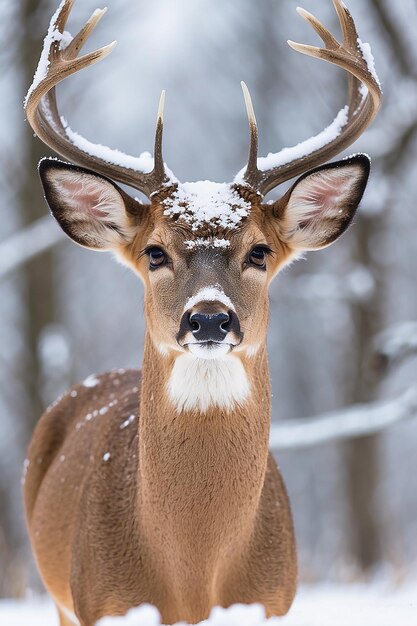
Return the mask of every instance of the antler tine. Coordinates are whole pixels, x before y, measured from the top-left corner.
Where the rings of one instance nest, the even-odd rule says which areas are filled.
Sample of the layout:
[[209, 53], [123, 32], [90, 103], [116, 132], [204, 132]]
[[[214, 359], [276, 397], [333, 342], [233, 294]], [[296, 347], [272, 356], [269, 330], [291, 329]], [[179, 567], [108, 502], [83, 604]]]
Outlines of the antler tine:
[[256, 187], [257, 181], [258, 183], [259, 174], [257, 166], [258, 150], [258, 131], [257, 124], [252, 101], [249, 90], [245, 82], [241, 81], [241, 85], [244, 97], [247, 112], [250, 134], [250, 144], [247, 169], [245, 175], [246, 180], [249, 181], [252, 187]]
[[100, 9], [96, 9], [86, 23], [65, 49], [63, 52], [63, 57], [69, 60], [76, 58], [89, 37], [100, 21], [107, 12], [107, 7]]
[[163, 158], [162, 148], [163, 132], [164, 117], [165, 97], [166, 93], [164, 89], [161, 93], [158, 110], [156, 128], [155, 136], [154, 155], [154, 172], [157, 179], [164, 180], [165, 176], [165, 168]]
[[[285, 159], [280, 153], [271, 156], [266, 160], [257, 160], [256, 169], [247, 167], [244, 176], [245, 182], [264, 195], [279, 184], [329, 160], [353, 143], [373, 121], [380, 108], [382, 94], [380, 84], [370, 61], [359, 38], [353, 18], [341, 0], [333, 0], [343, 34], [343, 44], [339, 43], [326, 27], [314, 16], [303, 9], [297, 9], [298, 13], [311, 25], [324, 42], [324, 48], [287, 41], [291, 48], [303, 54], [324, 60], [346, 70], [349, 78], [348, 87], [349, 101], [347, 107], [339, 113], [334, 125], [313, 139], [317, 149], [309, 150], [306, 141], [304, 154], [302, 144], [296, 147], [292, 153], [295, 158], [290, 158], [292, 149], [286, 149]], [[259, 169], [260, 164], [265, 166]], [[270, 166], [275, 162], [276, 166]]]
[[[359, 35], [355, 23], [351, 14], [347, 8], [341, 0], [333, 0], [333, 4], [335, 8], [343, 34], [344, 44], [347, 49], [353, 50], [357, 49], [359, 39]], [[349, 73], [348, 82], [348, 90], [350, 107], [352, 112], [356, 111], [361, 102], [360, 86], [360, 82], [356, 77]]]
[[75, 0], [67, 0], [66, 2], [62, 2], [55, 15], [55, 27], [59, 32], [63, 33], [73, 7]]
[[325, 45], [327, 49], [335, 50], [340, 47], [339, 43], [326, 27], [312, 14], [301, 7], [297, 7], [296, 12], [302, 17], [311, 25], [320, 37]]
[[333, 4], [335, 8], [338, 17], [342, 32], [345, 46], [351, 49], [355, 49], [356, 48], [359, 35], [357, 30], [356, 25], [350, 12], [341, 0], [333, 0]]
[[143, 162], [123, 154], [91, 143], [81, 138], [68, 127], [64, 119], [60, 116], [57, 105], [55, 88], [62, 81], [69, 76], [105, 58], [114, 49], [115, 42], [80, 57], [78, 56], [85, 43], [105, 13], [107, 9], [97, 9], [76, 36], [67, 45], [63, 44], [70, 36], [63, 32], [75, 0], [64, 0], [52, 18], [41, 59], [35, 78], [26, 98], [25, 107], [28, 121], [35, 132], [43, 142], [67, 160], [91, 169], [114, 180], [127, 184], [145, 193], [148, 197], [169, 180], [165, 170], [162, 154], [162, 107], [159, 112], [155, 140], [155, 154], [154, 167], [151, 172], [144, 171]]

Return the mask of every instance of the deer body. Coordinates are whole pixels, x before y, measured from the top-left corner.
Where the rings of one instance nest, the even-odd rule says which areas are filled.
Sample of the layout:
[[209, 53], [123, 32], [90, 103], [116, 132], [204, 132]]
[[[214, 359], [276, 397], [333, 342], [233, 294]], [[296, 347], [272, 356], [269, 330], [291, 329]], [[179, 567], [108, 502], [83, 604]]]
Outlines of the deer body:
[[[213, 410], [203, 414], [191, 411], [178, 418], [167, 401], [162, 387], [151, 377], [164, 370], [163, 359], [147, 341], [141, 386], [139, 371], [100, 375], [96, 387], [77, 386], [43, 417], [36, 430], [29, 453], [30, 464], [25, 486], [27, 514], [39, 567], [48, 590], [60, 608], [77, 615], [83, 626], [93, 624], [104, 615], [124, 614], [131, 607], [148, 601], [160, 609], [164, 623], [173, 623], [183, 618], [192, 623], [203, 620], [214, 605], [227, 606], [236, 602], [263, 602], [269, 614], [284, 614], [288, 609], [295, 593], [296, 575], [295, 546], [289, 505], [284, 485], [273, 459], [268, 454], [269, 414], [269, 393], [267, 387], [242, 408], [230, 413]], [[262, 362], [262, 375], [268, 380], [266, 353], [263, 349], [252, 365], [256, 368]], [[93, 580], [94, 594], [88, 592]], [[156, 367], [146, 368], [151, 361]], [[142, 389], [139, 403], [138, 386]]]
[[[79, 140], [59, 115], [54, 88], [63, 78], [107, 56], [113, 45], [80, 57], [79, 51], [105, 11], [97, 11], [73, 40], [63, 32], [74, 0], [63, 0], [51, 23], [40, 68], [26, 99], [27, 118], [38, 136], [73, 164], [51, 159], [41, 161], [39, 171], [50, 211], [68, 236], [78, 244], [96, 250], [111, 250], [140, 277], [145, 287], [146, 336], [142, 375], [132, 370], [90, 377], [54, 404], [41, 419], [32, 438], [25, 468], [24, 493], [28, 527], [39, 571], [58, 608], [61, 626], [92, 626], [104, 615], [119, 615], [144, 601], [157, 605], [166, 624], [184, 620], [194, 623], [206, 618], [214, 605], [260, 602], [270, 616], [287, 613], [295, 593], [297, 564], [290, 508], [282, 478], [268, 450], [270, 414], [270, 388], [266, 346], [269, 284], [281, 269], [302, 252], [329, 246], [349, 227], [364, 191], [371, 166], [367, 155], [357, 155], [329, 165], [322, 164], [353, 142], [374, 118], [380, 106], [380, 87], [373, 69], [369, 67], [352, 18], [341, 0], [333, 0], [345, 38], [341, 45], [313, 15], [299, 11], [323, 38], [325, 49], [291, 43], [296, 50], [335, 63], [350, 73], [349, 104], [337, 118], [337, 127], [316, 138], [315, 149], [275, 155], [266, 163], [257, 159], [257, 128], [249, 92], [243, 84], [251, 135], [248, 166], [230, 183], [180, 183], [166, 167], [162, 158], [163, 94], [158, 114], [153, 169], [148, 171], [149, 159], [132, 159]], [[278, 201], [265, 204], [263, 198], [273, 187], [301, 173], [300, 177]], [[113, 181], [126, 183], [148, 195], [149, 205], [133, 199]]]

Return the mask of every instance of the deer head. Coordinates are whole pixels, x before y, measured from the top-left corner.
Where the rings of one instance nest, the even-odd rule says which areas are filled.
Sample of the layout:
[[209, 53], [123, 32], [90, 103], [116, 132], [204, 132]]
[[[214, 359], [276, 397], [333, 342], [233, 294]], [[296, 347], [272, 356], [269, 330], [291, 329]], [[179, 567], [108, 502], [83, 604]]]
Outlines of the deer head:
[[[162, 155], [163, 92], [157, 119], [154, 160], [147, 155], [135, 158], [91, 144], [72, 131], [58, 112], [54, 88], [62, 79], [104, 58], [112, 49], [114, 44], [78, 58], [79, 51], [104, 12], [96, 11], [78, 35], [71, 40], [65, 32], [65, 25], [74, 0], [64, 0], [53, 19], [45, 44], [43, 61], [26, 101], [27, 117], [36, 134], [49, 146], [74, 165], [51, 159], [42, 160], [40, 174], [50, 209], [64, 231], [78, 244], [97, 250], [112, 250], [140, 276], [145, 285], [145, 307], [149, 335], [157, 351], [172, 360], [184, 359], [244, 362], [254, 356], [265, 343], [268, 314], [268, 285], [282, 267], [305, 250], [316, 250], [332, 244], [349, 226], [364, 192], [370, 170], [369, 157], [360, 154], [326, 166], [322, 164], [351, 144], [373, 120], [380, 106], [381, 90], [364, 45], [360, 42], [353, 20], [341, 0], [333, 0], [345, 38], [341, 45], [316, 18], [303, 10], [298, 10], [324, 40], [325, 48], [317, 48], [288, 42], [295, 50], [330, 62], [346, 70], [349, 77], [349, 102], [330, 127], [312, 140], [263, 159], [258, 159], [258, 134], [252, 103], [246, 85], [242, 84], [248, 114], [251, 138], [248, 164], [230, 184], [203, 182], [181, 184], [165, 166]], [[264, 203], [264, 196], [274, 187], [296, 176], [301, 176], [279, 200], [271, 204]], [[151, 201], [143, 204], [127, 195], [114, 181], [125, 183], [144, 193]], [[242, 401], [249, 389], [241, 382], [234, 401]]]

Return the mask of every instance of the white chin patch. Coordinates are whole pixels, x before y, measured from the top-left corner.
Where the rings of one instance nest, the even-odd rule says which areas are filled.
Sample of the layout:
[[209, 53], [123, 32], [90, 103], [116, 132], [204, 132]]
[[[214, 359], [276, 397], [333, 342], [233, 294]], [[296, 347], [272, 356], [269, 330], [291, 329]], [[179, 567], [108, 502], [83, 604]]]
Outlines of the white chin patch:
[[183, 354], [176, 359], [168, 382], [168, 395], [178, 412], [193, 410], [204, 412], [213, 407], [229, 410], [233, 410], [236, 405], [243, 405], [250, 395], [250, 384], [244, 366], [239, 358], [231, 354], [220, 356], [218, 352], [215, 357], [206, 355], [207, 349], [200, 346], [200, 350], [204, 350], [203, 356], [192, 353]]
[[211, 345], [198, 343], [189, 343], [188, 346], [189, 352], [195, 356], [201, 359], [213, 360], [219, 358], [228, 354], [231, 350], [230, 344], [224, 343], [216, 343]]

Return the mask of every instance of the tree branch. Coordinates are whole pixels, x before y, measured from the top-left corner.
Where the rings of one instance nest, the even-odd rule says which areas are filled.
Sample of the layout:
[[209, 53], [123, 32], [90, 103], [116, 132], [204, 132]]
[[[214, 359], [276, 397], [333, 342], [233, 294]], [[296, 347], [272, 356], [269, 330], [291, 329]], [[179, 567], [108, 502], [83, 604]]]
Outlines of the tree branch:
[[417, 355], [417, 322], [406, 322], [393, 326], [375, 337], [372, 343], [373, 353], [372, 361], [373, 369], [380, 375], [384, 375], [394, 366], [401, 365], [408, 357]]
[[407, 54], [407, 49], [404, 43], [404, 38], [394, 21], [383, 1], [384, 0], [372, 0], [372, 6], [379, 22], [386, 34], [389, 43], [389, 47], [395, 52], [395, 57], [401, 69], [402, 73], [412, 77], [416, 76], [415, 68], [411, 60]]
[[0, 280], [4, 278], [30, 260], [53, 247], [65, 239], [65, 235], [52, 218], [48, 215], [34, 222], [29, 226], [9, 237], [7, 240], [0, 243]]
[[279, 422], [271, 424], [270, 447], [273, 451], [299, 449], [315, 446], [321, 444], [361, 437], [377, 433], [390, 426], [417, 416], [417, 385], [413, 385], [396, 398], [367, 404], [357, 405], [321, 416]]

